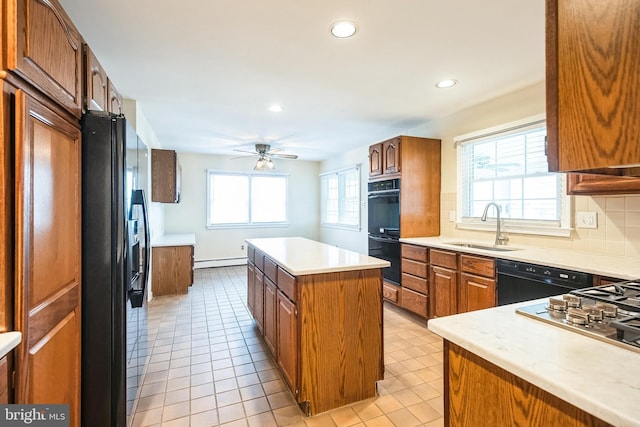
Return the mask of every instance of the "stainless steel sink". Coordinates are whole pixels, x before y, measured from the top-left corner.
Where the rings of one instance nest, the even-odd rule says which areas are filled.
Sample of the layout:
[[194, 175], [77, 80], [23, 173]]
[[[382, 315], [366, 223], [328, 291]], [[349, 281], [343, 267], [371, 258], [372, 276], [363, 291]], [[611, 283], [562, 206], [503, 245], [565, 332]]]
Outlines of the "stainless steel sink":
[[492, 251], [512, 251], [519, 250], [519, 248], [501, 246], [487, 245], [473, 243], [461, 242], [446, 242], [446, 244], [462, 247]]

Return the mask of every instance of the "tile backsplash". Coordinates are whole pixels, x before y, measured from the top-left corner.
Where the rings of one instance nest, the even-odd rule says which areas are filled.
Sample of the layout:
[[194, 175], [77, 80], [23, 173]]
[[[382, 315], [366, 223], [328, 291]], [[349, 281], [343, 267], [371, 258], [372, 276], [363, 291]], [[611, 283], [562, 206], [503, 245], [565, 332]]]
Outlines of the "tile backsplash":
[[[534, 236], [506, 232], [510, 238], [510, 244], [516, 244], [557, 248], [582, 252], [634, 258], [640, 258], [640, 195], [623, 195], [619, 196], [572, 196], [573, 223], [575, 227], [575, 211], [597, 212], [597, 228], [593, 229], [579, 228], [574, 228], [569, 237]], [[454, 221], [450, 221], [449, 212], [456, 211], [456, 193], [442, 193], [441, 198], [441, 235], [478, 240], [492, 241], [493, 234], [485, 231], [458, 230]]]

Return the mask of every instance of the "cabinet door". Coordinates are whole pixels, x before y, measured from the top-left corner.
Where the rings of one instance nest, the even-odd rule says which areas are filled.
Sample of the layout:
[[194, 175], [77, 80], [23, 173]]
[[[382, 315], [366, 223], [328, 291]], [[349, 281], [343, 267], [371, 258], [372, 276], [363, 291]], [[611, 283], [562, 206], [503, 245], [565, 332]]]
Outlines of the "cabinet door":
[[256, 268], [255, 272], [255, 276], [254, 317], [256, 324], [260, 332], [263, 332], [264, 318], [264, 275], [261, 271]]
[[465, 273], [461, 273], [460, 278], [460, 302], [458, 308], [458, 312], [465, 312], [494, 307], [496, 306], [496, 281], [493, 279], [477, 276]]
[[[547, 0], [547, 13], [546, 30], [547, 50], [546, 59], [548, 158], [550, 171], [585, 171], [601, 169], [613, 166], [630, 165], [626, 172], [636, 175], [640, 172], [640, 168], [632, 166], [640, 164], [640, 109], [637, 92], [629, 89], [640, 87], [640, 30], [640, 3], [636, 0], [596, 1]], [[616, 173], [623, 174], [623, 170], [617, 169]]]
[[383, 142], [383, 174], [393, 174], [400, 173], [401, 169], [400, 144], [401, 138], [396, 138], [391, 140]]
[[121, 95], [114, 86], [112, 81], [108, 79], [108, 92], [107, 96], [108, 102], [108, 112], [115, 114], [122, 114], [123, 110], [123, 105], [124, 101]]
[[429, 317], [435, 317], [451, 315], [456, 313], [457, 307], [456, 295], [457, 293], [457, 272], [452, 270], [436, 266], [431, 266], [430, 270], [429, 291]]
[[31, 403], [70, 404], [70, 426], [79, 426], [80, 420], [81, 319], [80, 312], [81, 280], [81, 133], [77, 123], [71, 123], [46, 106], [27, 96], [17, 90], [15, 104], [15, 178], [16, 182], [15, 237], [15, 329], [23, 332], [23, 341], [17, 348], [15, 363], [16, 369], [15, 404]]
[[598, 195], [621, 194], [633, 194], [640, 193], [640, 178], [622, 177], [612, 177], [603, 175], [583, 174], [567, 174], [567, 194], [572, 195]]
[[264, 336], [265, 342], [275, 357], [277, 356], [276, 349], [277, 339], [276, 328], [277, 293], [277, 286], [269, 278], [265, 276], [264, 281]]
[[296, 394], [298, 378], [297, 354], [298, 350], [297, 317], [296, 307], [282, 292], [278, 291], [277, 298], [277, 328], [278, 332], [277, 341], [277, 362], [280, 367], [286, 382], [297, 398]]
[[377, 176], [382, 174], [383, 161], [382, 160], [382, 144], [378, 143], [373, 145], [369, 147], [369, 176]]
[[255, 291], [255, 267], [252, 262], [248, 262], [247, 267], [247, 306], [249, 311], [252, 316], [254, 316]]
[[108, 83], [107, 76], [105, 71], [89, 47], [85, 43], [84, 48], [85, 80], [85, 108], [89, 110], [106, 111], [108, 102]]
[[152, 149], [152, 200], [157, 202], [170, 203], [174, 203], [178, 201], [177, 190], [178, 181], [177, 172], [177, 156], [175, 151], [171, 150], [164, 150]]
[[82, 92], [81, 85], [82, 79], [82, 53], [81, 36], [57, 0], [16, 0], [3, 2], [3, 7], [7, 5], [7, 27], [2, 36], [7, 39], [6, 66], [33, 84], [76, 116], [81, 117]]
[[152, 280], [153, 292], [155, 296], [182, 294], [188, 293], [188, 288], [192, 283], [192, 274], [193, 246], [170, 246], [168, 247], [156, 247], [152, 248]]

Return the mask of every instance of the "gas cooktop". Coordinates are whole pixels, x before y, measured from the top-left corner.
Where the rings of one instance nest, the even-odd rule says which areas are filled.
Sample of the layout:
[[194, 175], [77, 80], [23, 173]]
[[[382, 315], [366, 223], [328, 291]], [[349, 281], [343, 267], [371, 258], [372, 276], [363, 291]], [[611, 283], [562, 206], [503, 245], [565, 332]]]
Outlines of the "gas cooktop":
[[573, 290], [568, 294], [550, 298], [547, 302], [516, 308], [517, 313], [558, 326], [635, 351], [640, 353], [640, 281], [623, 282]]

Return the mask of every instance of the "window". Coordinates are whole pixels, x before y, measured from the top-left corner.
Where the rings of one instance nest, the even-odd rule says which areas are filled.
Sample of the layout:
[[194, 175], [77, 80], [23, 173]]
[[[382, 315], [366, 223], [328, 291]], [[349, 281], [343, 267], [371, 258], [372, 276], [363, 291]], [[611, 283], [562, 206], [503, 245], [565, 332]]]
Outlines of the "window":
[[321, 181], [321, 192], [322, 200], [321, 209], [322, 225], [360, 230], [360, 167], [356, 166], [351, 168], [325, 173], [320, 175]]
[[[460, 217], [458, 223], [459, 228], [487, 228], [486, 224], [479, 220], [488, 202], [496, 202], [501, 208], [501, 216], [509, 230], [527, 233], [561, 235], [567, 235], [568, 215], [568, 200], [564, 193], [564, 174], [549, 173], [545, 149], [546, 123], [542, 115], [533, 118], [462, 136], [454, 139], [458, 145], [458, 160], [459, 164], [458, 191]], [[496, 218], [495, 207], [489, 209], [489, 217]]]
[[288, 176], [280, 174], [238, 173], [214, 171], [208, 170], [207, 175], [207, 192], [208, 196], [207, 211], [207, 228], [249, 226], [262, 226], [285, 225], [287, 221], [287, 210]]

